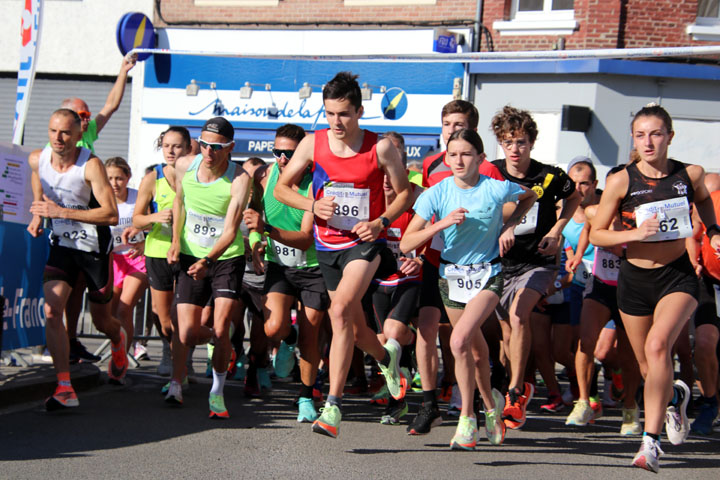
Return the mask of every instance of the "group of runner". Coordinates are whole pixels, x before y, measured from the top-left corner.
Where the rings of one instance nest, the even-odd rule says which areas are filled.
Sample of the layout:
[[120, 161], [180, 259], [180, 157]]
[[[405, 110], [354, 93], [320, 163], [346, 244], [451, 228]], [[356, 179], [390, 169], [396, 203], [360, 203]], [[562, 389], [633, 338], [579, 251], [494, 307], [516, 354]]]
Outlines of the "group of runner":
[[[506, 158], [489, 163], [478, 131], [478, 111], [469, 101], [453, 100], [441, 112], [444, 151], [423, 160], [422, 186], [409, 181], [402, 137], [392, 132], [381, 137], [358, 126], [363, 110], [357, 76], [342, 71], [322, 88], [328, 128], [309, 134], [294, 124], [277, 129], [271, 166], [256, 158], [241, 164], [232, 160], [234, 128], [224, 117], [211, 118], [201, 129], [198, 154], [192, 155], [192, 138], [184, 127], [170, 127], [157, 140], [165, 162], [148, 170], [137, 191], [127, 187], [131, 169], [121, 157], [102, 161], [77, 144], [81, 133], [79, 116], [71, 109], [56, 110], [49, 120], [50, 145], [31, 154], [33, 196], [31, 235], [41, 234], [43, 217], [51, 219], [51, 247], [44, 278], [48, 344], [58, 376], [58, 388], [45, 404], [48, 410], [79, 406], [69, 376], [68, 341], [62, 313], [81, 273], [85, 277], [93, 322], [113, 343], [108, 372], [111, 382], [123, 384], [132, 340], [132, 309], [148, 283], [160, 330], [172, 353], [172, 376], [163, 390], [167, 403], [182, 404], [187, 381], [187, 353], [197, 345], [211, 344], [210, 418], [229, 418], [223, 395], [225, 380], [244, 355], [244, 307], [252, 312], [246, 394], [261, 391], [269, 346], [277, 346], [272, 365], [278, 378], [290, 376], [299, 350], [298, 421], [312, 423], [312, 431], [336, 438], [341, 424], [343, 392], [356, 348], [373, 358], [384, 378], [388, 401], [381, 423], [396, 424], [410, 410], [404, 399], [411, 382], [422, 391], [423, 404], [406, 429], [409, 435], [425, 434], [440, 422], [437, 339], [444, 339], [444, 378], [454, 388], [458, 425], [449, 445], [454, 449], [474, 449], [478, 441], [478, 416], [482, 410], [489, 443], [502, 444], [507, 429], [521, 429], [535, 391], [535, 370], [539, 370], [548, 390], [547, 411], [557, 412], [576, 400], [566, 424], [583, 426], [603, 412], [596, 385], [595, 356], [606, 363], [606, 378], [623, 404], [622, 435], [644, 435], [633, 465], [657, 472], [663, 419], [671, 443], [683, 443], [690, 429], [686, 411], [691, 394], [687, 383], [673, 378], [673, 348], [699, 304], [694, 321], [704, 340], [695, 344], [703, 403], [692, 429], [710, 434], [717, 411], [717, 348], [720, 233], [715, 217], [720, 200], [705, 187], [716, 180], [701, 169], [666, 157], [673, 135], [671, 118], [661, 106], [651, 105], [639, 110], [631, 124], [635, 158], [609, 174], [604, 192], [598, 191], [595, 167], [588, 157], [575, 158], [566, 171], [530, 158], [539, 131], [530, 113], [507, 106], [492, 119], [491, 128]], [[321, 361], [330, 375], [325, 407], [316, 411], [314, 387]], [[563, 363], [574, 387], [562, 394], [554, 370], [555, 361]], [[640, 426], [635, 394], [644, 378], [644, 426]], [[330, 325], [329, 353], [323, 361], [325, 317]]]

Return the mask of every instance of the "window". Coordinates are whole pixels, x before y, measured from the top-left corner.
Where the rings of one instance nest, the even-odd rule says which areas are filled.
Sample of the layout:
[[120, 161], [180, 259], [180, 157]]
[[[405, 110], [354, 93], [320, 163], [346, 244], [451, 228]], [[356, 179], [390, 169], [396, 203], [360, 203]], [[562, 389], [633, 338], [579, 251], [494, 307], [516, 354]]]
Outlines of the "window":
[[574, 18], [574, 0], [512, 0], [511, 7], [511, 20], [493, 22], [493, 28], [499, 31], [501, 35], [571, 35], [578, 25]]
[[708, 41], [716, 41], [720, 40], [720, 0], [699, 0], [698, 3], [697, 15], [695, 23], [691, 24], [686, 27], [686, 32], [691, 36], [693, 40]]

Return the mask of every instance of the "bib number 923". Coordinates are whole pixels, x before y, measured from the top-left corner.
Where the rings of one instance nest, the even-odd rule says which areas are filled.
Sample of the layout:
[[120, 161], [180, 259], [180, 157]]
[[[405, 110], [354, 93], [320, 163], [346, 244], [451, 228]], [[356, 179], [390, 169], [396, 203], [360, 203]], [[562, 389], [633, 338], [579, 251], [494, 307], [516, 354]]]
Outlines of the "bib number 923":
[[64, 231], [62, 234], [63, 237], [70, 240], [84, 240], [88, 238], [88, 236], [86, 230], [75, 230], [73, 231]]

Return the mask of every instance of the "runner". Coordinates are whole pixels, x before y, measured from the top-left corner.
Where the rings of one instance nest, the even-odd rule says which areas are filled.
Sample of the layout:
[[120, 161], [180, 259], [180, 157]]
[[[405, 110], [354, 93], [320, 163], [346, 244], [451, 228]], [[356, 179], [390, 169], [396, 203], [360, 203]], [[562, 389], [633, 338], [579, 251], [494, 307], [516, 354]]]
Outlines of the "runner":
[[143, 178], [139, 187], [135, 209], [133, 215], [133, 227], [143, 229], [152, 228], [146, 238], [144, 254], [152, 301], [152, 308], [159, 321], [159, 333], [163, 340], [163, 360], [158, 368], [158, 373], [166, 375], [172, 373], [170, 346], [174, 349], [174, 355], [177, 359], [177, 376], [187, 389], [185, 366], [187, 351], [178, 339], [173, 340], [173, 318], [176, 314], [173, 304], [174, 289], [179, 266], [168, 264], [167, 255], [171, 242], [173, 218], [172, 208], [176, 190], [175, 164], [178, 159], [188, 154], [190, 150], [190, 134], [184, 127], [172, 126], [158, 136], [157, 146], [162, 152], [165, 163], [158, 165]]
[[[185, 347], [192, 347], [214, 340], [213, 365], [213, 382], [209, 397], [210, 418], [230, 418], [225, 405], [223, 391], [228, 365], [231, 357], [230, 328], [233, 309], [236, 309], [245, 261], [243, 237], [239, 230], [242, 212], [247, 203], [251, 185], [251, 179], [242, 168], [230, 159], [233, 146], [234, 127], [223, 117], [214, 117], [203, 124], [200, 140], [201, 153], [196, 156], [184, 156], [177, 161], [175, 175], [176, 195], [173, 205], [173, 228], [172, 241], [167, 257], [170, 264], [179, 263], [181, 270], [178, 277], [176, 293], [178, 327], [176, 336]], [[213, 329], [201, 325], [202, 310], [212, 296], [214, 302]], [[174, 370], [168, 395], [182, 402], [181, 385], [177, 369]]]
[[43, 217], [51, 219], [52, 229], [50, 254], [45, 268], [43, 289], [45, 299], [46, 333], [47, 345], [52, 357], [58, 380], [58, 385], [53, 395], [46, 400], [45, 407], [50, 410], [79, 406], [79, 402], [70, 381], [68, 336], [63, 321], [63, 311], [79, 273], [83, 271], [87, 283], [91, 317], [97, 329], [111, 340], [112, 356], [107, 367], [111, 383], [122, 384], [128, 367], [126, 352], [127, 336], [119, 322], [111, 315], [112, 285], [111, 257], [112, 239], [108, 225], [118, 223], [118, 209], [102, 162], [88, 150], [75, 145], [81, 137], [80, 118], [73, 110], [60, 109], [51, 114], [48, 130], [51, 146], [32, 152], [29, 156], [33, 202], [29, 211], [34, 215], [27, 231], [34, 237], [40, 236]]
[[[503, 286], [500, 259], [514, 244], [513, 230], [538, 197], [534, 192], [514, 183], [491, 179], [479, 173], [478, 168], [485, 155], [482, 140], [474, 130], [464, 129], [455, 132], [449, 137], [447, 156], [453, 175], [423, 193], [414, 206], [415, 214], [401, 242], [401, 250], [406, 252], [418, 247], [441, 231], [444, 246], [440, 258], [439, 289], [453, 328], [450, 344], [456, 360], [455, 369], [462, 400], [461, 413], [455, 435], [450, 444], [452, 449], [474, 449], [477, 441], [477, 422], [473, 399], [476, 384], [485, 404], [487, 434], [491, 444], [498, 445], [504, 440], [505, 426], [500, 417], [504, 404], [502, 394], [490, 387], [490, 372], [488, 348], [480, 326], [496, 308]], [[504, 203], [520, 201], [504, 226], [502, 220]], [[441, 219], [431, 225], [432, 218]]]
[[[691, 431], [706, 435], [712, 434], [713, 430], [712, 424], [718, 413], [717, 393], [718, 389], [718, 340], [720, 336], [720, 317], [717, 306], [720, 302], [720, 260], [714, 250], [702, 224], [696, 217], [697, 235], [688, 240], [688, 250], [693, 265], [697, 260], [696, 270], [701, 272], [699, 304], [694, 316], [695, 330], [695, 363], [698, 373], [699, 384], [702, 396], [698, 415], [691, 425]], [[720, 215], [720, 174], [708, 173], [705, 178], [705, 185], [711, 195], [714, 207], [716, 218]]]
[[[595, 246], [608, 248], [627, 243], [626, 258], [621, 263], [618, 281], [618, 308], [645, 381], [644, 392], [645, 421], [642, 445], [633, 460], [633, 465], [655, 472], [659, 469], [658, 458], [664, 453], [660, 447], [660, 435], [664, 417], [668, 437], [672, 444], [682, 444], [690, 431], [686, 411], [690, 395], [689, 387], [680, 380], [673, 382], [672, 346], [697, 305], [699, 290], [698, 280], [687, 253], [684, 239], [692, 235], [691, 206], [693, 201], [703, 222], [707, 225], [711, 246], [717, 252], [720, 248], [720, 228], [716, 224], [712, 201], [703, 182], [705, 174], [701, 166], [683, 164], [667, 157], [667, 149], [674, 135], [670, 115], [658, 104], [649, 104], [636, 114], [631, 124], [631, 134], [640, 159], [609, 179], [591, 229], [590, 240]], [[608, 229], [618, 209], [621, 213], [624, 231], [615, 231]]]
[[[271, 341], [281, 342], [272, 364], [279, 378], [289, 377], [295, 364], [295, 348], [297, 344], [301, 354], [299, 364], [301, 380], [297, 421], [311, 423], [318, 419], [313, 400], [313, 386], [316, 380], [320, 356], [318, 341], [319, 330], [330, 302], [318, 263], [313, 240], [313, 216], [311, 212], [296, 209], [280, 203], [273, 193], [279, 177], [294, 154], [300, 142], [305, 136], [305, 131], [299, 126], [288, 124], [277, 128], [273, 151], [276, 161], [259, 181], [257, 198], [260, 202], [254, 202], [244, 215], [245, 221], [251, 231], [250, 243], [253, 249], [254, 263], [264, 266], [267, 275], [264, 288], [265, 300], [265, 332]], [[299, 183], [297, 193], [309, 198], [313, 178], [311, 171], [306, 171]], [[263, 261], [260, 254], [261, 231], [267, 235], [268, 242]], [[301, 307], [297, 312], [296, 325], [291, 325], [291, 309], [299, 300]], [[264, 211], [264, 220], [259, 213]]]
[[[426, 260], [423, 264], [418, 323], [418, 331], [416, 349], [416, 357], [421, 380], [423, 395], [423, 402], [419, 412], [407, 428], [407, 433], [411, 435], [428, 434], [431, 428], [442, 421], [436, 392], [439, 361], [437, 350], [437, 341], [440, 324], [450, 324], [438, 288], [438, 273], [440, 253], [442, 246], [441, 235], [434, 237], [425, 250]], [[442, 127], [441, 132], [443, 142], [446, 146], [450, 137], [455, 131], [462, 129], [477, 130], [479, 114], [474, 105], [463, 100], [454, 100], [444, 106], [441, 112]], [[428, 188], [452, 175], [452, 170], [446, 158], [446, 152], [441, 152], [433, 156], [426, 158], [423, 162], [423, 187]], [[504, 178], [496, 167], [483, 158], [478, 167], [481, 174], [500, 180]], [[443, 354], [444, 370], [454, 371], [449, 355]]]
[[[404, 397], [408, 382], [399, 369], [400, 345], [392, 339], [383, 346], [366, 323], [361, 300], [373, 277], [395, 269], [395, 260], [386, 246], [384, 230], [408, 208], [411, 202], [409, 184], [397, 150], [388, 139], [378, 140], [377, 134], [361, 129], [358, 124], [363, 112], [361, 91], [354, 75], [348, 72], [340, 72], [323, 89], [323, 102], [330, 128], [305, 137], [301, 142], [277, 183], [274, 197], [289, 206], [311, 212], [315, 217], [314, 234], [318, 260], [331, 301], [329, 312], [333, 333], [330, 351], [330, 387], [327, 401], [320, 417], [313, 424], [313, 431], [333, 437], [338, 436], [341, 417], [341, 399], [355, 344], [377, 360], [386, 380], [390, 394], [399, 401]], [[308, 166], [313, 174], [313, 199], [304, 196], [293, 189], [299, 186]], [[387, 174], [397, 194], [395, 201], [386, 207], [382, 190], [383, 174]]]
[[144, 254], [144, 235], [143, 231], [132, 226], [132, 218], [138, 191], [127, 186], [131, 175], [131, 170], [127, 162], [122, 157], [113, 157], [105, 161], [106, 172], [116, 200], [119, 216], [118, 225], [110, 227], [114, 245], [112, 253], [114, 276], [114, 282], [112, 308], [113, 313], [128, 334], [128, 351], [133, 344], [134, 327], [133, 316], [135, 307], [148, 285]]
[[[492, 120], [491, 127], [506, 158], [494, 162], [505, 178], [531, 189], [537, 193], [538, 199], [515, 230], [516, 240], [514, 245], [502, 259], [504, 284], [500, 305], [509, 313], [509, 318], [501, 319], [504, 340], [510, 368], [510, 381], [503, 414], [506, 426], [512, 429], [522, 428], [526, 420], [526, 409], [534, 394], [533, 384], [523, 381], [531, 342], [529, 321], [532, 310], [554, 281], [557, 273], [555, 256], [561, 246], [560, 241], [562, 231], [577, 208], [581, 200], [571, 179], [559, 168], [541, 163], [531, 158], [531, 152], [538, 134], [537, 125], [529, 113], [506, 105]], [[556, 212], [556, 203], [561, 200], [565, 200], [559, 219]]]

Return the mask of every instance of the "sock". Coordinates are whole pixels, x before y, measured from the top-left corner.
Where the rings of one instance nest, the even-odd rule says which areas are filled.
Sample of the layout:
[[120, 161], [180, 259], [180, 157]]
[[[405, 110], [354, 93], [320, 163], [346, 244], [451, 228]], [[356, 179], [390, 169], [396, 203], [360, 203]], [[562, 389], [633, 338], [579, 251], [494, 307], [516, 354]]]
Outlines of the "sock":
[[301, 383], [300, 391], [299, 396], [305, 398], [312, 398], [313, 388], [313, 386], [309, 386], [304, 384], [305, 383]]
[[388, 351], [384, 349], [384, 354], [383, 358], [378, 362], [381, 364], [385, 367], [388, 367], [390, 362], [390, 355]]
[[213, 382], [212, 387], [210, 393], [217, 395], [223, 395], [223, 390], [227, 372], [218, 373], [213, 367]]
[[423, 390], [423, 403], [427, 405], [432, 405], [437, 406], [437, 398], [436, 391], [437, 390], [433, 389], [428, 391]]
[[653, 439], [659, 443], [660, 441], [660, 436], [657, 434], [652, 434], [648, 432], [644, 432], [643, 435], [643, 436], [647, 436]]
[[332, 395], [328, 395], [327, 399], [327, 403], [331, 405], [334, 405], [341, 409], [342, 405], [342, 399], [343, 398]]
[[296, 328], [292, 327], [291, 326], [291, 331], [289, 335], [284, 340], [287, 345], [294, 345], [297, 343], [298, 337], [298, 333]]
[[57, 374], [58, 386], [69, 387], [71, 387], [70, 374], [69, 372], [57, 372]]

